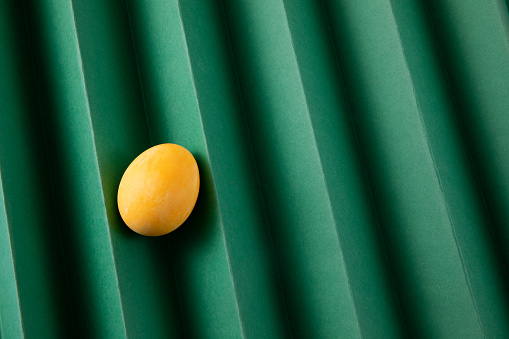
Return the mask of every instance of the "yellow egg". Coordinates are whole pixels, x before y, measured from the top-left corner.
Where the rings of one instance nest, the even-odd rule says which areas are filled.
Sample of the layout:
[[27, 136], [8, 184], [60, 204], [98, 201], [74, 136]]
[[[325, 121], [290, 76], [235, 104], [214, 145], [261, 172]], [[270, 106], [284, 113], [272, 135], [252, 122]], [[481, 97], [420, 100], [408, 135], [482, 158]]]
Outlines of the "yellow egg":
[[188, 150], [181, 146], [174, 144], [161, 144], [148, 149], [138, 156], [129, 166], [122, 177], [118, 191], [118, 207], [122, 218], [129, 228], [138, 233], [147, 236], [157, 236], [166, 234], [178, 228], [188, 217], [194, 208], [198, 195], [200, 183], [199, 172], [195, 158]]

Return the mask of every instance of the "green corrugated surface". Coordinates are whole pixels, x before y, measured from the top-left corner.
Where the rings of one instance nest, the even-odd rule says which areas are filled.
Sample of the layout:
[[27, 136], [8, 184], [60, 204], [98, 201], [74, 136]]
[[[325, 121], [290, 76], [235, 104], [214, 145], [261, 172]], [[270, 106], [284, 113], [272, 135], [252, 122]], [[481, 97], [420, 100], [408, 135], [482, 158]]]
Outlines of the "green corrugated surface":
[[[507, 268], [509, 256], [509, 13], [503, 0], [365, 0], [129, 0], [125, 1], [75, 0], [0, 0], [0, 338], [178, 338], [182, 337], [223, 338], [389, 338], [412, 337], [441, 338], [509, 338], [509, 304]], [[175, 232], [159, 239], [137, 236], [124, 225], [116, 208], [116, 191], [125, 167], [144, 149], [163, 142], [180, 143], [196, 156], [203, 181], [197, 206], [188, 221]]]

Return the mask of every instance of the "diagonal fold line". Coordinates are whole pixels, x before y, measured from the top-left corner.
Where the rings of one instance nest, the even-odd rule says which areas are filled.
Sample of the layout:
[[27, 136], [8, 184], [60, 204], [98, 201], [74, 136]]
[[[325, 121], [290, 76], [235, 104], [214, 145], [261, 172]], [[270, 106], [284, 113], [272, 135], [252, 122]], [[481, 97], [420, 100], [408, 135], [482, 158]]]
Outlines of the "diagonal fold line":
[[[203, 136], [207, 156], [210, 162], [210, 156], [209, 147], [202, 117], [203, 115], [198, 93], [196, 86], [196, 82], [192, 62], [187, 40], [186, 31], [183, 18], [180, 0], [177, 0], [180, 23], [182, 27], [183, 37], [185, 48], [187, 62], [191, 77], [192, 86], [196, 103], [200, 118], [201, 131]], [[242, 337], [246, 339], [245, 328], [241, 315], [238, 294], [231, 263], [229, 246], [226, 240], [226, 233], [224, 227], [224, 223], [221, 209], [217, 203], [217, 208], [221, 227], [223, 242], [225, 249], [227, 262], [235, 300], [235, 305], [240, 326]], [[217, 190], [214, 180], [212, 183], [214, 189], [214, 193], [217, 201]], [[214, 177], [214, 170], [211, 161], [211, 169], [212, 177]]]
[[427, 130], [420, 106], [418, 96], [416, 92], [413, 77], [409, 67], [405, 52], [404, 45], [400, 35], [397, 21], [393, 10], [392, 5], [389, 0], [388, 5], [391, 11], [391, 15], [396, 29], [398, 41], [404, 61], [405, 70], [409, 76], [412, 88], [412, 91], [422, 132], [425, 138], [427, 151], [432, 162], [435, 175], [447, 216], [455, 243], [457, 252], [460, 259], [464, 275], [465, 281], [468, 287], [469, 291], [479, 324], [484, 336], [485, 336], [483, 325], [480, 316], [477, 304], [475, 299], [470, 280], [456, 233], [455, 227], [451, 217], [450, 208], [443, 187], [437, 166], [435, 157], [432, 149]]
[[[149, 138], [150, 145], [154, 145], [153, 136], [150, 126], [150, 122], [149, 115], [146, 102], [146, 96], [144, 86], [141, 75], [140, 63], [137, 51], [135, 38], [134, 38], [132, 18], [131, 17], [129, 5], [129, 0], [125, 0], [130, 30], [130, 33], [132, 41], [136, 64], [138, 80], [142, 97], [144, 113], [146, 120], [147, 127]], [[170, 241], [168, 241], [170, 256], [171, 268], [173, 280], [174, 280], [177, 293], [177, 298], [179, 305], [180, 317], [179, 321], [182, 326], [182, 328], [185, 332], [185, 326], [183, 326], [183, 316], [182, 297], [178, 282], [176, 275], [176, 265]]]
[[112, 256], [112, 261], [115, 274], [115, 280], [116, 288], [118, 291], [120, 304], [122, 312], [121, 312], [124, 334], [127, 338], [127, 330], [124, 312], [124, 307], [122, 301], [122, 295], [119, 282], [118, 273], [116, 266], [115, 252], [112, 241], [111, 233], [108, 220], [108, 212], [106, 206], [102, 177], [101, 172], [97, 150], [96, 139], [91, 111], [88, 91], [87, 87], [86, 78], [80, 45], [74, 8], [72, 0], [69, 0], [71, 8], [74, 27], [73, 33], [75, 40], [78, 53], [78, 60], [80, 67], [80, 76], [84, 91], [83, 96], [84, 94], [86, 105], [87, 119], [89, 123], [91, 138], [94, 150], [94, 162], [99, 178], [99, 184], [101, 191], [101, 204], [103, 211], [104, 221], [108, 234], [108, 242]]
[[285, 24], [292, 48], [292, 53], [295, 60], [299, 81], [299, 86], [302, 92], [304, 100], [307, 119], [310, 126], [316, 152], [317, 153], [321, 177], [325, 187], [326, 192], [328, 209], [329, 210], [331, 219], [332, 219], [340, 253], [340, 259], [344, 267], [348, 291], [352, 301], [354, 314], [359, 332], [362, 337], [362, 329], [360, 325], [357, 307], [352, 288], [347, 266], [345, 260], [338, 230], [337, 222], [333, 211], [328, 184], [323, 167], [322, 157], [319, 150], [318, 143], [312, 121], [305, 88], [302, 80], [301, 67], [299, 63], [288, 19], [287, 11], [285, 5], [284, 0], [280, 0], [283, 8]]
[[[247, 138], [249, 146], [250, 157], [253, 161], [255, 169], [255, 174], [257, 187], [261, 188], [261, 182], [258, 165], [255, 160], [253, 143], [250, 129], [247, 121], [247, 117], [244, 100], [242, 94], [238, 71], [236, 63], [229, 29], [225, 11], [224, 0], [219, 0], [220, 2], [224, 25], [226, 31], [230, 55], [232, 61], [235, 78], [235, 85], [242, 109], [242, 114], [244, 125], [246, 126]], [[276, 259], [274, 248], [275, 247], [272, 235], [269, 225], [270, 225], [269, 218], [267, 214], [266, 202], [260, 189], [257, 189], [259, 200], [262, 206], [264, 223], [267, 227], [267, 231], [269, 239], [272, 257], [276, 270], [278, 284], [280, 293], [283, 297], [286, 326], [291, 336], [293, 337], [293, 335], [289, 319], [285, 294], [282, 287], [280, 269]]]
[[[20, 297], [18, 285], [18, 279], [14, 261], [15, 256], [14, 253], [12, 243], [9, 218], [6, 206], [6, 200], [3, 186], [3, 182], [4, 182], [1, 170], [1, 165], [0, 167], [0, 194], [2, 197], [2, 203], [0, 207], [4, 211], [5, 215], [6, 231], [8, 236], [7, 239], [9, 243], [9, 251], [11, 256], [12, 262], [12, 270], [13, 270], [15, 286], [14, 287], [16, 295], [16, 303], [17, 307], [16, 312], [18, 316], [19, 321], [19, 325], [24, 336], [23, 315], [22, 317]], [[0, 335], [2, 334], [1, 325], [1, 320], [0, 323]]]
[[[389, 255], [387, 250], [387, 246], [385, 238], [381, 229], [381, 221], [378, 209], [376, 205], [371, 182], [370, 177], [368, 174], [365, 155], [361, 148], [357, 129], [355, 126], [351, 101], [348, 91], [346, 89], [345, 79], [341, 76], [341, 83], [346, 99], [348, 109], [350, 125], [354, 135], [356, 150], [359, 154], [363, 171], [363, 176], [367, 183], [371, 203], [376, 220], [381, 240], [383, 245], [384, 259], [388, 266], [392, 284], [392, 286], [396, 287], [396, 282], [393, 268], [389, 261]], [[332, 45], [334, 52], [334, 58], [336, 62], [336, 66], [340, 75], [343, 74], [342, 68], [339, 61], [338, 48], [334, 40], [332, 27], [325, 0], [322, 0], [322, 5], [326, 20], [328, 32], [329, 32], [329, 39]], [[400, 318], [403, 323], [403, 326], [406, 336], [408, 336], [408, 329], [405, 318], [403, 315], [401, 297], [398, 292], [396, 294], [399, 313]]]

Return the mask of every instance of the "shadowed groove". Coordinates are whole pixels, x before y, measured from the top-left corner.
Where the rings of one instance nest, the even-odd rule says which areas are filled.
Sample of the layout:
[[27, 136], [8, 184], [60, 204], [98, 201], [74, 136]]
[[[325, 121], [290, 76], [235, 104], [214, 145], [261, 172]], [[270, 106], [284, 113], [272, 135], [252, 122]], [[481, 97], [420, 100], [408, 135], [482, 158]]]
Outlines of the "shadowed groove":
[[[205, 185], [213, 176], [215, 185], [210, 188], [217, 195], [211, 203], [218, 203], [216, 208], [221, 214], [220, 224], [230, 272], [236, 291], [236, 299], [244, 336], [269, 335], [278, 336], [285, 323], [275, 311], [282, 306], [277, 306], [277, 282], [269, 282], [273, 279], [268, 274], [273, 270], [267, 247], [267, 240], [260, 236], [257, 223], [264, 224], [256, 210], [257, 203], [250, 198], [252, 188], [243, 183], [249, 180], [249, 168], [244, 165], [250, 161], [243, 153], [243, 137], [239, 132], [242, 128], [242, 121], [235, 117], [235, 82], [232, 78], [233, 87], [227, 80], [232, 70], [228, 62], [228, 46], [226, 42], [219, 2], [210, 1], [206, 2], [183, 1], [179, 3], [155, 3], [148, 6], [134, 2], [135, 10], [131, 11], [134, 24], [134, 30], [149, 121], [153, 121], [151, 128], [156, 140], [177, 142], [189, 148], [196, 155], [201, 153], [206, 142], [205, 159], [198, 158], [201, 170], [205, 166]], [[204, 330], [199, 326], [187, 325], [186, 330], [196, 334], [206, 332], [215, 337], [218, 329], [209, 325]], [[175, 23], [175, 27], [151, 30], [160, 20]], [[199, 320], [200, 311], [196, 308], [185, 321]], [[182, 46], [177, 50], [169, 48], [167, 44], [169, 40]], [[192, 221], [177, 232], [185, 232], [195, 226]], [[198, 17], [210, 25], [192, 24]], [[225, 85], [216, 85], [217, 77], [223, 77]], [[190, 235], [185, 235], [185, 242], [195, 242]], [[232, 230], [240, 231], [241, 224], [243, 229], [241, 238]], [[150, 49], [153, 44], [160, 46], [159, 51]], [[181, 120], [182, 112], [186, 112], [186, 120]], [[200, 206], [192, 216], [201, 211]], [[204, 161], [210, 162], [210, 170]], [[177, 97], [178, 101], [170, 100]], [[237, 192], [234, 196], [230, 192]]]
[[508, 313], [507, 278], [501, 254], [493, 233], [491, 221], [485, 207], [482, 192], [478, 184], [477, 175], [471, 159], [470, 150], [464, 135], [464, 130], [458, 115], [458, 108], [448, 80], [440, 49], [436, 40], [436, 36], [426, 4], [422, 1], [406, 2], [394, 0], [392, 4], [395, 17], [398, 22], [401, 41], [412, 78], [416, 98], [419, 102], [420, 111], [426, 131], [428, 143], [431, 151], [449, 215], [472, 295], [487, 337], [506, 336], [509, 330], [506, 320]]
[[421, 105], [417, 96], [414, 80], [410, 71], [409, 66], [401, 37], [400, 30], [397, 23], [392, 4], [391, 5], [391, 13], [396, 25], [398, 40], [403, 52], [404, 63], [406, 67], [406, 71], [410, 74], [411, 87], [417, 108], [417, 114], [419, 118], [424, 137], [432, 163], [435, 175], [437, 180], [440, 193], [444, 206], [445, 213], [447, 214], [448, 222], [451, 228], [454, 241], [462, 267], [465, 281], [469, 291], [472, 302], [483, 337], [485, 337], [485, 333], [483, 324], [480, 318], [479, 312], [476, 300], [474, 297], [470, 280], [461, 249], [459, 246], [457, 234], [454, 223], [451, 217], [450, 207], [445, 195], [441, 177], [440, 177], [437, 166], [436, 156], [431, 146], [428, 134], [424, 121]]
[[[289, 28], [285, 23], [285, 11], [282, 3], [238, 3], [224, 1], [224, 9], [235, 58], [235, 62], [263, 193], [285, 296], [292, 332], [304, 336], [326, 336], [339, 331], [354, 336], [360, 336], [351, 294], [348, 289], [348, 283], [331, 211], [319, 163], [319, 157], [313, 137], [306, 100], [293, 50]], [[300, 153], [296, 153], [299, 144], [305, 146]], [[317, 320], [316, 314], [329, 314]], [[297, 179], [308, 176], [309, 182]], [[339, 299], [344, 306], [336, 308]], [[327, 252], [327, 259], [319, 260]], [[330, 270], [328, 275], [324, 276], [324, 270]], [[305, 267], [301, 262], [307, 262], [309, 266]]]
[[[6, 337], [15, 337], [19, 335], [36, 336], [42, 332], [45, 337], [70, 335], [72, 325], [69, 315], [63, 265], [60, 255], [59, 237], [54, 225], [56, 219], [51, 197], [51, 186], [48, 180], [49, 174], [45, 149], [37, 102], [24, 7], [22, 2], [17, 3], [2, 1], [0, 5], [1, 38], [0, 45], [0, 101], [2, 108], [0, 115], [0, 171], [5, 219], [2, 223], [3, 242], [4, 250], [10, 252], [9, 257], [0, 259], [6, 265], [11, 262], [10, 273], [5, 277], [10, 283], [0, 284], [2, 290], [1, 307], [2, 329]], [[12, 307], [12, 298], [16, 294], [17, 311]]]
[[[90, 120], [94, 138], [105, 206], [114, 258], [114, 263], [118, 276], [120, 293], [126, 325], [126, 334], [130, 337], [139, 337], [151, 332], [151, 337], [179, 336], [181, 331], [180, 314], [172, 267], [168, 260], [169, 255], [167, 239], [143, 237], [133, 233], [123, 224], [117, 209], [116, 198], [119, 181], [125, 169], [132, 160], [150, 145], [148, 131], [143, 112], [142, 95], [139, 84], [127, 9], [125, 2], [108, 3], [100, 2], [93, 5], [88, 2], [74, 1], [73, 5], [75, 12], [77, 32], [83, 64], [83, 71], [90, 107]], [[101, 33], [101, 40], [95, 39]]]
[[[329, 337], [508, 337], [509, 296], [507, 271], [509, 238], [509, 117], [509, 49], [507, 0], [380, 0], [374, 1], [314, 0], [153, 0], [91, 0], [0, 0], [0, 337], [69, 337], [160, 338], [175, 337], [240, 338]], [[186, 224], [166, 237], [142, 238], [125, 227], [116, 208], [116, 193], [123, 171], [136, 156], [152, 145], [171, 141], [187, 147], [196, 157], [203, 185], [195, 208]]]
[[2, 256], [2, 261], [0, 261], [0, 283], [2, 287], [0, 290], [0, 303], [2, 306], [0, 309], [0, 333], [14, 337], [23, 337], [23, 329], [19, 294], [14, 263], [8, 222], [4, 200], [4, 196], [0, 171], [0, 253]]
[[[65, 1], [48, 3], [27, 3], [27, 11], [33, 57], [35, 62], [39, 101], [47, 146], [60, 152], [49, 152], [51, 170], [53, 178], [55, 201], [61, 209], [58, 222], [69, 281], [70, 299], [74, 307], [75, 331], [81, 335], [94, 334], [125, 336], [117, 277], [114, 267], [112, 250], [109, 241], [108, 228], [96, 156], [78, 45], [71, 3]], [[98, 226], [90, 233], [89, 222]], [[65, 67], [60, 67], [59, 60], [66, 60]], [[103, 318], [109, 316], [113, 317], [114, 322]], [[102, 256], [103, 251], [109, 252], [110, 256]], [[77, 158], [74, 149], [81, 150]], [[91, 248], [96, 249], [95, 253], [89, 253]], [[69, 229], [68, 224], [77, 226]], [[84, 178], [77, 182], [75, 178]], [[81, 200], [86, 196], [86, 201]]]
[[[193, 337], [205, 332], [210, 337], [220, 337], [239, 326], [232, 283], [230, 276], [226, 254], [220, 216], [217, 209], [212, 208], [216, 203], [215, 189], [209, 163], [209, 157], [201, 125], [200, 115], [192, 80], [178, 5], [177, 1], [163, 4], [156, 2], [148, 6], [131, 0], [130, 5], [133, 28], [133, 37], [136, 43], [141, 82], [145, 98], [147, 116], [154, 143], [174, 142], [182, 145], [190, 150], [197, 160], [200, 169], [201, 181], [200, 195], [196, 207], [187, 222], [179, 229], [169, 236], [175, 258], [175, 269], [180, 298], [185, 333]], [[172, 41], [177, 38], [181, 48], [176, 50], [164, 49], [165, 41], [156, 44], [161, 48], [157, 52], [168, 58], [158, 59], [159, 55], [147, 54], [145, 39], [151, 41], [167, 37], [169, 33]], [[155, 29], [164, 28], [160, 35], [153, 35], [151, 31], [145, 31], [146, 23], [150, 23], [149, 27], [160, 19], [174, 24], [172, 31], [167, 31], [165, 26], [159, 26]], [[218, 296], [223, 302], [224, 309], [214, 309], [213, 304]], [[164, 72], [153, 73], [152, 62], [156, 62], [156, 68]], [[185, 119], [180, 119], [182, 110], [186, 112]], [[168, 100], [172, 94], [179, 102]], [[150, 86], [155, 82], [161, 85], [157, 87]], [[152, 80], [146, 82], [147, 77]]]
[[485, 2], [461, 2], [453, 1], [443, 4], [432, 1], [427, 1], [430, 13], [451, 85], [458, 107], [458, 114], [465, 129], [465, 133], [496, 234], [504, 255], [506, 268], [508, 262], [509, 226], [509, 211], [506, 207], [509, 203], [509, 178], [508, 155], [509, 135], [507, 131], [509, 124], [509, 119], [506, 113], [509, 106], [509, 98], [506, 94], [509, 90], [509, 41], [504, 16], [497, 1]]
[[[385, 2], [365, 4], [327, 1], [326, 6], [332, 27], [340, 64], [343, 72], [363, 153], [365, 157], [375, 202], [379, 215], [407, 325], [410, 333], [434, 333], [440, 335], [456, 333], [460, 327], [465, 335], [475, 337], [482, 334], [452, 231], [443, 195], [440, 188], [422, 125], [413, 87], [390, 4]], [[462, 309], [461, 316], [451, 317], [458, 309]], [[371, 25], [376, 26], [376, 31], [370, 30]], [[449, 307], [454, 303], [454, 311]]]
[[[378, 219], [372, 205], [371, 193], [366, 181], [363, 162], [359, 153], [358, 145], [351, 121], [351, 112], [338, 67], [323, 4], [312, 1], [297, 1], [285, 0], [285, 9], [292, 38], [292, 45], [299, 70], [299, 76], [306, 97], [308, 114], [310, 118], [315, 142], [317, 146], [331, 210], [335, 218], [338, 236], [345, 262], [348, 280], [353, 297], [360, 329], [363, 337], [375, 337], [382, 333], [389, 337], [401, 337], [405, 335], [403, 320], [386, 260], [386, 256], [379, 229]], [[375, 308], [380, 310], [375, 317], [371, 310]]]
[[245, 122], [239, 112], [242, 108], [238, 100], [236, 83], [231, 60], [231, 51], [224, 21], [224, 13], [220, 1], [180, 1], [180, 11], [184, 29], [188, 56], [204, 134], [210, 156], [210, 163], [215, 185], [222, 223], [227, 254], [233, 281], [243, 336], [262, 336], [287, 337], [287, 331], [284, 306], [281, 299], [278, 278], [272, 259], [271, 246], [267, 231], [264, 212], [256, 193], [256, 176], [252, 169], [252, 160], [250, 156], [249, 140], [245, 132]]
[[402, 51], [404, 64], [410, 79], [410, 85], [413, 95], [421, 128], [429, 156], [431, 159], [432, 164], [439, 190], [440, 197], [443, 203], [445, 213], [450, 227], [463, 272], [464, 277], [472, 302], [473, 307], [476, 314], [483, 337], [485, 337], [485, 333], [483, 324], [480, 318], [479, 312], [476, 300], [474, 297], [470, 280], [461, 249], [459, 246], [457, 234], [454, 223], [451, 217], [450, 207], [445, 195], [441, 177], [438, 171], [435, 153], [432, 148], [424, 120], [421, 104], [417, 95], [415, 82], [411, 72], [404, 46], [400, 31], [401, 31], [394, 13], [393, 5], [389, 0], [389, 4], [391, 15], [396, 27], [396, 35]]
[[[189, 219], [181, 228], [170, 235], [173, 252], [176, 256], [175, 260], [176, 278], [179, 283], [180, 301], [183, 314], [184, 330], [187, 335], [193, 337], [205, 333], [209, 337], [221, 337], [230, 331], [240, 330], [238, 315], [227, 255], [225, 248], [220, 214], [216, 208], [211, 208], [217, 203], [207, 147], [205, 141], [190, 68], [178, 2], [153, 2], [150, 7], [131, 0], [130, 7], [136, 9], [130, 13], [133, 20], [133, 37], [137, 44], [137, 51], [140, 74], [146, 105], [146, 113], [151, 131], [151, 136], [155, 143], [174, 142], [184, 146], [194, 154], [200, 168], [201, 184], [199, 200]], [[177, 63], [167, 63], [168, 59], [158, 58], [159, 55], [147, 54], [145, 40], [162, 39], [158, 45], [162, 54]], [[144, 29], [160, 20], [172, 22], [171, 31], [164, 26], [156, 27], [164, 29], [158, 36]], [[177, 50], [165, 49], [167, 34], [173, 39], [177, 39], [181, 48]], [[224, 309], [214, 308], [212, 304], [218, 300], [209, 296], [219, 297], [223, 302]], [[180, 107], [175, 107], [175, 103], [166, 99], [171, 95], [181, 100]], [[199, 227], [212, 238], [197, 236], [195, 227]], [[152, 62], [164, 73], [153, 73]], [[182, 120], [178, 118], [183, 109], [186, 113], [186, 119]], [[154, 82], [161, 85], [158, 87], [151, 87]], [[200, 249], [199, 243], [209, 250]], [[159, 90], [165, 91], [161, 98]]]

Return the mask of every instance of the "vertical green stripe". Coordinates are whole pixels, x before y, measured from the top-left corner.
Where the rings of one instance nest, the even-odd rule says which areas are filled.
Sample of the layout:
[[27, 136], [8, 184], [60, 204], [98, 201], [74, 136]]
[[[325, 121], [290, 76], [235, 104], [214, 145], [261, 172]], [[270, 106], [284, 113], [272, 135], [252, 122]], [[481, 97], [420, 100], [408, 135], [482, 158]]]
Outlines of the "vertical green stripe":
[[336, 222], [331, 210], [329, 198], [309, 116], [309, 108], [302, 84], [283, 3], [271, 1], [250, 1], [244, 2], [224, 1], [224, 8], [235, 59], [245, 112], [249, 127], [269, 223], [282, 283], [292, 334], [305, 337], [330, 337], [339, 334], [350, 337], [357, 337], [361, 335], [336, 228]]
[[76, 333], [81, 336], [104, 337], [126, 337], [117, 273], [115, 267], [97, 162], [97, 157], [90, 118], [89, 106], [82, 69], [82, 62], [76, 34], [72, 6], [70, 1], [45, 1], [27, 4], [28, 22], [38, 85], [38, 93], [50, 161], [55, 203], [58, 214], [58, 220], [70, 289], [69, 301], [73, 307], [73, 314]]
[[509, 260], [509, 186], [509, 117], [507, 113], [509, 109], [509, 42], [507, 22], [507, 13], [502, 12], [496, 0], [488, 1], [427, 1], [438, 38], [461, 117], [486, 201], [505, 259], [507, 268]]
[[0, 179], [0, 256], [2, 259], [0, 262], [0, 287], [0, 335], [9, 338], [19, 338], [23, 337], [23, 333], [20, 304], [13, 257], [12, 256], [12, 248], [7, 217], [5, 211], [2, 183]]
[[410, 333], [426, 333], [434, 337], [481, 337], [483, 333], [459, 252], [427, 137], [411, 77], [390, 3], [386, 1], [369, 2], [327, 1], [327, 9], [351, 105], [377, 208], [407, 326]]
[[232, 61], [231, 49], [225, 25], [223, 9], [219, 1], [190, 1], [181, 3], [181, 10], [188, 50], [204, 133], [210, 158], [210, 163], [216, 189], [230, 267], [240, 314], [244, 337], [283, 337], [288, 336], [287, 320], [271, 246], [265, 214], [260, 199], [256, 174], [252, 157], [252, 151], [245, 123]]
[[507, 279], [497, 242], [493, 234], [493, 227], [486, 210], [470, 154], [470, 150], [465, 138], [456, 102], [447, 75], [440, 49], [427, 6], [424, 2], [393, 1], [392, 3], [406, 57], [415, 88], [416, 94], [426, 128], [428, 137], [453, 227], [477, 307], [487, 337], [505, 337], [509, 332], [507, 318], [509, 314], [508, 301], [506, 296]]
[[14, 3], [0, 2], [0, 104], [1, 108], [0, 119], [0, 166], [2, 186], [3, 202], [0, 206], [4, 209], [5, 217], [2, 227], [4, 245], [2, 249], [7, 255], [3, 264], [10, 268], [5, 273], [11, 284], [0, 285], [11, 298], [17, 289], [17, 301], [13, 305], [13, 300], [4, 300], [15, 308], [2, 307], [2, 311], [10, 314], [8, 319], [3, 313], [2, 328], [6, 331], [22, 330], [27, 336], [56, 337], [70, 334], [72, 324], [68, 302], [64, 267], [61, 259], [60, 242], [54, 211], [51, 186], [47, 164], [47, 157], [34, 83], [32, 62], [28, 42], [25, 15], [22, 3]]
[[175, 274], [179, 292], [185, 334], [192, 337], [200, 337], [221, 338], [227, 336], [241, 337], [242, 333], [241, 321], [238, 311], [238, 299], [234, 289], [234, 279], [225, 242], [224, 221], [220, 213], [208, 150], [203, 128], [201, 115], [188, 47], [188, 32], [184, 30], [184, 19], [177, 1], [142, 3], [130, 0], [129, 7], [138, 62], [151, 138], [154, 144], [169, 142], [180, 144], [190, 150], [198, 161], [201, 179], [200, 195], [196, 206], [190, 217], [179, 229], [168, 236], [174, 258]]
[[332, 211], [337, 222], [336, 226], [354, 299], [362, 335], [368, 337], [384, 336], [393, 338], [405, 336], [404, 325], [380, 232], [380, 226], [374, 208], [360, 151], [351, 119], [351, 111], [343, 84], [343, 78], [338, 67], [329, 27], [322, 3], [315, 1], [299, 1], [285, 0], [285, 6], [291, 32], [293, 45], [307, 101], [315, 139], [317, 144]]

